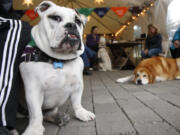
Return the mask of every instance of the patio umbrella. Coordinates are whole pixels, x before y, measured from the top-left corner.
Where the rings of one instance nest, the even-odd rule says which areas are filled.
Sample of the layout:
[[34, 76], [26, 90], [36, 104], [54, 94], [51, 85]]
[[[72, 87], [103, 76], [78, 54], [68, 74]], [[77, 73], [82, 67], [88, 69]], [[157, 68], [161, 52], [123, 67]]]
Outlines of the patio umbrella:
[[[144, 3], [152, 1], [150, 0], [103, 0], [105, 1], [101, 4], [97, 4], [93, 1], [95, 0], [51, 0], [54, 2], [59, 5], [67, 7], [80, 9], [85, 8], [92, 8], [94, 9], [92, 13], [90, 14], [89, 14], [88, 18], [90, 18], [85, 28], [84, 33], [86, 34], [90, 33], [90, 30], [93, 25], [94, 25], [98, 26], [99, 30], [99, 34], [109, 34], [116, 33], [122, 25], [124, 25], [127, 21], [131, 19], [132, 15], [132, 12], [129, 10], [120, 14], [124, 14], [122, 16], [118, 15], [112, 8], [117, 8], [115, 7], [122, 8], [127, 8], [129, 9], [133, 7], [140, 7], [145, 4]], [[26, 10], [28, 9], [32, 9], [39, 4], [42, 0], [33, 0], [33, 4], [30, 4], [28, 8], [26, 5], [23, 5], [23, 1], [19, 0], [14, 0], [13, 3], [13, 7], [16, 9], [22, 9]], [[22, 19], [26, 21], [29, 21], [32, 25], [36, 24], [39, 20], [38, 18], [34, 19], [30, 19], [26, 14]], [[108, 9], [104, 16], [99, 15], [97, 10], [102, 8], [105, 9], [109, 8]]]

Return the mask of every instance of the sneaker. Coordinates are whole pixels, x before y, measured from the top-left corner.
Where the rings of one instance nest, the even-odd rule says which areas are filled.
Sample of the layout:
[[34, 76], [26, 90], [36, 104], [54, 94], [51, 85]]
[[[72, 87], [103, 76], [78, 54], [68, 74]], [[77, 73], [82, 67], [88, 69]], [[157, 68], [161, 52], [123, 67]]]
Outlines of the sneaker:
[[83, 74], [86, 75], [92, 75], [92, 73], [90, 72], [88, 67], [85, 67], [83, 71]]
[[13, 135], [19, 135], [18, 131], [16, 129], [12, 129], [11, 131], [10, 129], [10, 133]]

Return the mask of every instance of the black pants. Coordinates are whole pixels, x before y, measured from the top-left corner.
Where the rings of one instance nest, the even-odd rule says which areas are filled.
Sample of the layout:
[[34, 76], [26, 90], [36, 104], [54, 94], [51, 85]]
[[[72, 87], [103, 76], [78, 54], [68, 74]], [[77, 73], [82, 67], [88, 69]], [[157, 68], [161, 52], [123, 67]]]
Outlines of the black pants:
[[174, 49], [170, 49], [171, 54], [173, 58], [177, 58], [180, 57], [180, 47], [175, 49], [173, 50]]
[[19, 67], [20, 61], [20, 57], [22, 54], [25, 46], [30, 40], [30, 32], [31, 28], [29, 24], [26, 23], [19, 20], [7, 19], [0, 17], [0, 126], [5, 126], [14, 127], [15, 124], [16, 114], [18, 103], [18, 99], [20, 83]]

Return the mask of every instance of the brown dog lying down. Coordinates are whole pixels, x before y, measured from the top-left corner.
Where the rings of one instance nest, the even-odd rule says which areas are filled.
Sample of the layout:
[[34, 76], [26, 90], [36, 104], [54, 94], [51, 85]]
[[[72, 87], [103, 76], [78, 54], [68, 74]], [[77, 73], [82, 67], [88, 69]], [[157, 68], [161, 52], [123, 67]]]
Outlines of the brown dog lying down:
[[180, 58], [175, 59], [171, 58], [157, 57], [159, 56], [147, 59], [146, 59], [140, 62], [135, 69], [133, 75], [132, 75], [125, 77], [117, 79], [116, 82], [121, 83], [127, 82], [128, 81], [132, 81], [136, 84], [143, 84], [141, 85], [147, 84], [151, 84], [155, 82], [162, 81], [178, 79], [180, 79]]

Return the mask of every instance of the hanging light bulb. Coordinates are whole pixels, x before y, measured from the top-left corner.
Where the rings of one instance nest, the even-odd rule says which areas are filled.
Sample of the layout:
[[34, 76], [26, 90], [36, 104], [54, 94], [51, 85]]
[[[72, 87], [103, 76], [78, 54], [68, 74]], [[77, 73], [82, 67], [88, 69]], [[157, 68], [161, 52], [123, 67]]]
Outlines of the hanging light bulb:
[[146, 11], [146, 9], [143, 9], [144, 14]]
[[150, 5], [151, 7], [154, 6], [154, 3], [151, 3]]
[[91, 19], [91, 16], [88, 16], [87, 19], [88, 23]]
[[132, 19], [135, 20], [136, 18], [136, 16], [132, 16]]
[[27, 5], [29, 7], [31, 5], [33, 5], [33, 0], [24, 0], [23, 3], [23, 5]]
[[131, 23], [132, 22], [128, 22], [127, 25], [130, 25]]
[[96, 4], [99, 4], [104, 3], [104, 0], [94, 0], [95, 5]]

